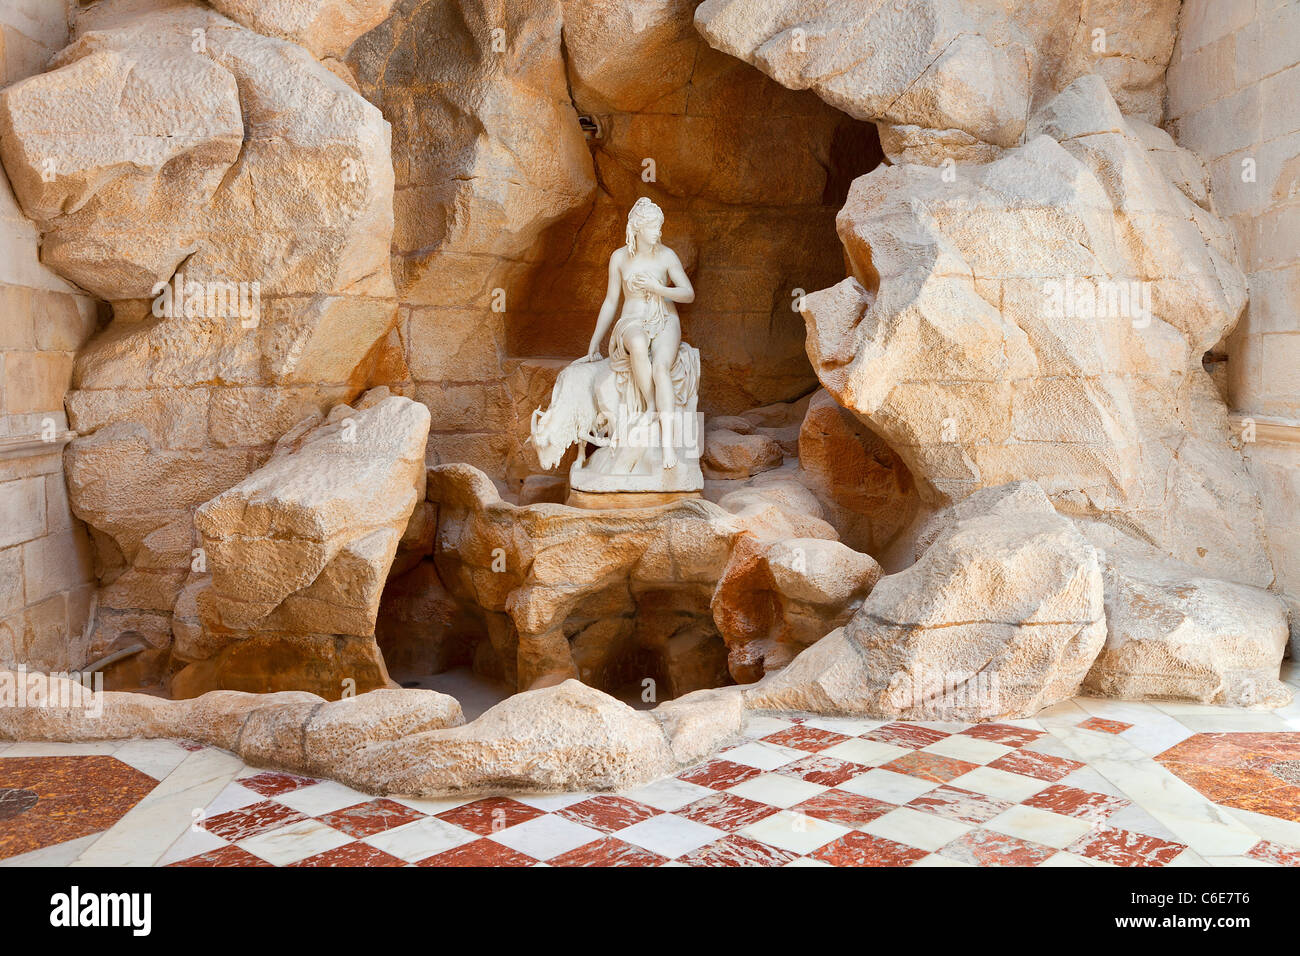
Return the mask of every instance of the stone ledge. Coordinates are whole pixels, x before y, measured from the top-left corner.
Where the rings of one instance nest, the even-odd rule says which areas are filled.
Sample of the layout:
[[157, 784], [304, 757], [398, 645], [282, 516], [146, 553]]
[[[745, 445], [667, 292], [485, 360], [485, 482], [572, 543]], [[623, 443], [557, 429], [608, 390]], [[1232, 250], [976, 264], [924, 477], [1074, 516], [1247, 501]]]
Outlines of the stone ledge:
[[66, 430], [49, 441], [36, 435], [0, 438], [0, 460], [30, 458], [61, 451], [78, 434], [74, 431]]
[[1255, 443], [1266, 442], [1285, 444], [1300, 444], [1300, 422], [1277, 417], [1248, 415], [1239, 413], [1230, 413], [1229, 419], [1236, 433], [1240, 435], [1245, 422], [1253, 422], [1255, 426]]

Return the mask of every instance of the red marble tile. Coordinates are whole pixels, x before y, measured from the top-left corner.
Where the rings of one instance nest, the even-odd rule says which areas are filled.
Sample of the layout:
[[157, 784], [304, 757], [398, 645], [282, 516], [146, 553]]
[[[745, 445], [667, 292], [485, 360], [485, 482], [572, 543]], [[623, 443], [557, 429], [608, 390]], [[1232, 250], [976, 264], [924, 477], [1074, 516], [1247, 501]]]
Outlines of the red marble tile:
[[1224, 805], [1269, 815], [1294, 822], [1300, 822], [1300, 787], [1284, 785], [1278, 787], [1246, 794], [1237, 795], [1218, 801]]
[[0, 858], [10, 857], [105, 830], [114, 824], [158, 785], [158, 781], [111, 756], [103, 755], [56, 757], [0, 757]]
[[844, 735], [807, 726], [799, 725], [775, 733], [762, 738], [765, 742], [815, 753], [851, 739]]
[[434, 855], [418, 862], [420, 866], [486, 867], [521, 867], [534, 865], [537, 861], [530, 857], [490, 839], [483, 838]]
[[1022, 801], [1024, 805], [1099, 824], [1104, 822], [1110, 815], [1131, 805], [1127, 799], [1083, 790], [1060, 784], [1054, 784]]
[[991, 768], [1053, 782], [1057, 781], [1085, 765], [1081, 762], [1022, 749], [1005, 755], [987, 765]]
[[484, 836], [494, 833], [542, 815], [544, 811], [505, 797], [489, 797], [437, 814], [438, 818]]
[[272, 864], [236, 846], [230, 845], [169, 864], [173, 867], [250, 867], [254, 866], [267, 867]]
[[696, 768], [678, 775], [678, 779], [717, 790], [724, 790], [763, 774], [762, 770], [718, 758], [710, 761]]
[[903, 722], [894, 722], [877, 728], [861, 736], [867, 739], [916, 750], [937, 742], [951, 735], [945, 732], [922, 726]]
[[973, 865], [985, 867], [1025, 867], [1038, 865], [1056, 853], [1055, 849], [989, 830], [977, 829], [968, 832], [961, 837], [944, 846], [939, 852], [941, 856]]
[[883, 801], [837, 789], [830, 789], [791, 808], [791, 812], [802, 812], [814, 817], [850, 827], [860, 827], [894, 810], [898, 806]]
[[317, 779], [276, 771], [267, 771], [245, 778], [238, 779], [234, 782], [269, 798], [321, 782]]
[[1069, 852], [1121, 866], [1164, 866], [1186, 849], [1185, 845], [1130, 831], [1108, 827], [1100, 827], [1081, 837], [1065, 849]]
[[199, 823], [204, 829], [233, 843], [272, 830], [280, 828], [309, 818], [303, 814], [271, 799], [202, 819]]
[[190, 752], [196, 752], [205, 749], [205, 745], [197, 741], [186, 739], [179, 739], [174, 742], [183, 749]]
[[703, 846], [680, 858], [679, 862], [694, 866], [719, 867], [779, 867], [797, 858], [800, 854], [734, 834]]
[[1013, 805], [986, 795], [948, 786], [942, 786], [910, 801], [908, 807], [965, 823], [978, 824], [987, 822]]
[[1268, 841], [1262, 840], [1246, 852], [1247, 856], [1288, 867], [1300, 867], [1300, 849], [1286, 846]]
[[573, 821], [607, 833], [615, 832], [657, 815], [662, 811], [627, 798], [613, 795], [602, 795], [572, 805], [560, 811], [558, 815]]
[[668, 860], [642, 848], [624, 842], [614, 837], [607, 837], [601, 840], [595, 841], [548, 860], [549, 866], [572, 867], [607, 867], [658, 866]]
[[1191, 764], [1174, 761], [1161, 761], [1164, 767], [1212, 801], [1223, 802], [1233, 798], [1247, 796], [1270, 790], [1282, 785], [1282, 781], [1264, 769], [1204, 764]]
[[1092, 717], [1079, 723], [1077, 726], [1082, 729], [1114, 734], [1119, 734], [1131, 728], [1133, 724], [1096, 717]]
[[335, 848], [291, 864], [292, 867], [398, 867], [406, 865], [405, 861], [365, 843], [357, 841]]
[[795, 777], [812, 783], [834, 787], [862, 773], [863, 766], [825, 756], [813, 755], [778, 768], [775, 772], [786, 776]]
[[1018, 748], [1033, 742], [1044, 735], [1044, 731], [1030, 729], [1006, 724], [992, 723], [976, 724], [960, 733], [1006, 746]]
[[394, 828], [423, 818], [425, 814], [397, 802], [381, 798], [317, 816], [317, 818], [331, 827], [358, 839]]
[[728, 793], [716, 793], [675, 811], [675, 815], [728, 832], [737, 830], [766, 818], [777, 812], [778, 808]]
[[890, 840], [859, 831], [855, 831], [827, 844], [812, 852], [810, 856], [841, 867], [896, 867], [907, 866], [928, 855], [927, 851], [912, 847]]
[[917, 751], [881, 765], [882, 769], [943, 783], [977, 769], [979, 765], [958, 759], [933, 753]]

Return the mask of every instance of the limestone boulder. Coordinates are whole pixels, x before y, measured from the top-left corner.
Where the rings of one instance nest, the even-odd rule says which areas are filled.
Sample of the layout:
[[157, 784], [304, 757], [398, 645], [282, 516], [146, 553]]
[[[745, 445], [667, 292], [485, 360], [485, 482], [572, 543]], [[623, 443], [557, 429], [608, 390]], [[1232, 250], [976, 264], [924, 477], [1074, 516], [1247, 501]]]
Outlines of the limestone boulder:
[[391, 10], [394, 0], [211, 0], [210, 5], [224, 15], [260, 33], [296, 43], [306, 48], [317, 58], [342, 57], [357, 38], [382, 23]]
[[1151, 149], [1152, 132], [1130, 126], [1099, 77], [1085, 74], [1030, 118], [1031, 139], [987, 164], [963, 166], [954, 182], [929, 166], [901, 165], [882, 168], [856, 181], [838, 223], [853, 275], [805, 299], [809, 354], [827, 391], [900, 455], [927, 507], [942, 506], [976, 491], [1024, 478], [1038, 482], [1060, 512], [1131, 528], [1171, 556], [1208, 574], [1259, 586], [1272, 582], [1257, 495], [1232, 440], [1222, 402], [1202, 366], [1201, 356], [1236, 323], [1245, 302], [1245, 284], [1227, 226], [1165, 176], [1171, 143]]
[[704, 453], [701, 460], [701, 466], [706, 478], [723, 479], [746, 478], [782, 465], [784, 458], [781, 446], [774, 438], [754, 433], [739, 433], [729, 428], [715, 427], [706, 433]]
[[1133, 700], [1185, 700], [1221, 706], [1281, 708], [1291, 700], [1291, 693], [1278, 677], [1289, 634], [1288, 610], [1282, 597], [1259, 588], [1209, 577], [1103, 525], [1083, 529], [1104, 551], [1107, 622], [1107, 639], [1083, 686], [1084, 693]]
[[185, 641], [179, 652], [201, 658], [176, 677], [173, 687], [190, 696], [208, 689], [325, 689], [323, 696], [338, 696], [348, 676], [366, 688], [386, 685], [388, 678], [374, 639], [379, 604], [397, 548], [425, 491], [423, 457], [429, 422], [428, 410], [416, 402], [377, 389], [353, 406], [337, 405], [326, 421], [286, 438], [263, 467], [196, 509], [195, 520], [210, 578], [194, 590], [193, 602], [202, 637]]
[[798, 432], [799, 479], [816, 495], [841, 540], [857, 550], [880, 557], [918, 514], [918, 498], [912, 476], [898, 454], [848, 410], [840, 406], [825, 389], [819, 389], [811, 398]]
[[378, 366], [397, 312], [388, 251], [393, 233], [393, 174], [388, 123], [350, 85], [297, 44], [256, 32], [192, 0], [106, 0], [77, 10], [70, 45], [52, 59], [47, 72], [6, 89], [0, 109], [0, 155], [20, 203], [38, 221], [45, 264], [112, 303], [114, 320], [79, 351], [67, 400], [69, 423], [79, 434], [64, 454], [73, 512], [91, 527], [108, 613], [98, 617], [92, 650], [107, 650], [147, 614], [149, 639], [166, 631], [173, 606], [195, 560], [192, 510], [264, 464], [276, 439], [297, 422], [357, 397]]
[[[815, 641], [849, 614], [878, 572], [872, 560], [837, 543], [832, 527], [803, 507], [820, 508], [809, 492], [790, 477], [728, 492], [718, 503], [693, 498], [644, 508], [591, 510], [546, 503], [517, 506], [505, 501], [485, 474], [462, 464], [429, 469], [429, 498], [439, 506], [439, 527], [433, 561], [439, 583], [479, 625], [480, 638], [471, 656], [475, 669], [523, 690], [573, 676], [610, 691], [651, 681], [657, 700], [763, 673], [763, 656], [751, 652], [742, 671], [730, 667], [729, 647], [760, 639], [769, 640], [773, 661], [789, 659], [795, 648]], [[767, 589], [761, 600], [780, 603], [779, 615], [761, 617], [746, 605], [741, 570], [732, 569], [732, 583], [721, 587], [737, 549], [758, 543]]]
[[837, 541], [815, 538], [793, 538], [771, 541], [746, 533], [737, 539], [710, 601], [715, 625], [727, 642], [729, 674], [739, 683], [750, 683], [783, 667], [806, 647], [848, 622], [881, 576], [881, 568], [875, 560]]
[[848, 625], [809, 648], [783, 670], [764, 679], [745, 693], [750, 707], [870, 716], [880, 718], [979, 721], [1027, 716], [1076, 694], [1107, 638], [1101, 558], [1069, 520], [1056, 513], [1044, 493], [1030, 483], [982, 490], [964, 501], [965, 509], [909, 569], [881, 578]]
[[921, 0], [905, 3], [883, 0], [707, 0], [695, 10], [696, 26], [712, 46], [750, 63], [790, 89], [812, 89], [827, 102], [860, 119], [951, 135], [1001, 147], [1017, 145], [1028, 114], [1056, 91], [1087, 72], [1103, 77], [1127, 111], [1159, 123], [1163, 106], [1164, 72], [1172, 51], [1179, 5], [1175, 0], [1147, 0], [1137, 3], [1060, 0], [990, 4], [972, 0]]

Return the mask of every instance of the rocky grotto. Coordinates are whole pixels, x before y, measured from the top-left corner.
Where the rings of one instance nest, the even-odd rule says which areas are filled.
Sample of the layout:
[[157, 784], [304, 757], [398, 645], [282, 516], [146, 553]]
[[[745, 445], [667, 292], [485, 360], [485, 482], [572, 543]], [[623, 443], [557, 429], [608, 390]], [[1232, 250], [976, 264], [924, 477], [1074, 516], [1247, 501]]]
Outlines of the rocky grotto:
[[[1205, 707], [1239, 716], [1293, 712], [1289, 657], [1300, 647], [1300, 160], [1297, 5], [1179, 0], [23, 0], [0, 18], [1, 301], [0, 684], [25, 690], [0, 707], [0, 742], [177, 739], [231, 752], [250, 766], [334, 780], [366, 794], [425, 798], [635, 788], [695, 766], [743, 740], [754, 719], [1019, 725], [1079, 700]], [[87, 708], [65, 696], [92, 675], [103, 693]]]

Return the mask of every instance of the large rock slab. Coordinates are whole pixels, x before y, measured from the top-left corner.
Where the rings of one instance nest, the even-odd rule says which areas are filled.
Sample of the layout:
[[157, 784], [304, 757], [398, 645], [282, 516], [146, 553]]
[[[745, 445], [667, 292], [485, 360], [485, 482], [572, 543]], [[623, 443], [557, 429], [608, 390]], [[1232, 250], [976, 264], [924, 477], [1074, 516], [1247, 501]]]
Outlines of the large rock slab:
[[[397, 308], [388, 255], [393, 229], [393, 174], [388, 123], [350, 84], [298, 44], [259, 33], [190, 0], [107, 0], [77, 10], [71, 44], [51, 60], [49, 70], [0, 93], [0, 155], [23, 209], [38, 221], [45, 264], [113, 304], [114, 321], [80, 350], [67, 402], [70, 425], [79, 432], [65, 456], [73, 512], [91, 527], [104, 591], [90, 656], [111, 651], [132, 630], [165, 647], [170, 614], [195, 557], [191, 510], [264, 464], [275, 440], [299, 420], [356, 397], [376, 367], [375, 350], [393, 326]], [[338, 38], [364, 25], [343, 12], [379, 16], [384, 3], [256, 4], [231, 1], [232, 11], [296, 17], [310, 5], [323, 15], [308, 32]]]
[[828, 393], [858, 416], [904, 460], [927, 504], [941, 506], [978, 490], [1020, 479], [1036, 480], [1062, 513], [1102, 520], [1132, 531], [1203, 573], [1259, 586], [1272, 582], [1258, 498], [1231, 436], [1222, 401], [1201, 364], [1202, 356], [1238, 321], [1247, 293], [1229, 226], [1166, 177], [1168, 137], [1124, 119], [1098, 76], [1083, 76], [1031, 118], [1031, 139], [990, 163], [962, 166], [954, 182], [932, 167], [907, 164], [882, 168], [856, 181], [838, 223], [853, 276], [805, 299], [809, 354]]
[[1285, 706], [1293, 695], [1278, 678], [1289, 635], [1288, 609], [1282, 597], [1259, 588], [1208, 577], [1102, 525], [1084, 529], [1104, 553], [1108, 635], [1103, 649], [1090, 670], [1083, 687], [1085, 693], [1124, 699], [1188, 700], [1212, 705], [1275, 708]]
[[358, 37], [377, 26], [388, 16], [395, 0], [210, 0], [210, 5], [221, 13], [259, 33], [280, 38], [304, 46], [318, 58], [341, 57]]
[[1018, 144], [1028, 115], [1047, 98], [1084, 73], [1101, 75], [1127, 111], [1159, 123], [1163, 109], [1164, 73], [1173, 48], [1179, 4], [1174, 0], [1087, 2], [1083, 0], [1032, 0], [993, 4], [970, 0], [708, 0], [695, 10], [696, 26], [712, 46], [745, 60], [791, 89], [812, 89], [827, 102], [858, 118], [899, 127], [956, 134], [963, 145], [978, 141], [1006, 148]]
[[330, 697], [345, 693], [348, 678], [363, 689], [386, 685], [388, 678], [374, 639], [380, 600], [397, 548], [425, 491], [423, 458], [430, 417], [425, 406], [381, 390], [370, 393], [355, 407], [337, 406], [326, 421], [286, 437], [266, 465], [195, 510], [210, 579], [191, 590], [198, 633], [177, 644], [177, 653], [196, 661], [175, 678], [174, 691], [187, 697], [214, 688], [260, 690], [309, 689]]
[[904, 719], [980, 721], [1025, 717], [1076, 694], [1105, 641], [1104, 592], [1100, 556], [1068, 519], [1057, 514], [1042, 491], [1030, 482], [979, 491], [953, 509], [941, 522], [942, 529], [918, 561], [907, 570], [881, 578], [847, 626], [812, 646], [785, 668], [745, 692], [749, 707]]
[[[776, 666], [835, 627], [870, 588], [878, 571], [873, 560], [837, 543], [832, 527], [802, 508], [819, 509], [815, 499], [794, 479], [777, 479], [730, 491], [718, 503], [694, 498], [654, 507], [593, 511], [543, 502], [519, 507], [503, 500], [485, 475], [463, 464], [431, 468], [428, 497], [439, 506], [439, 523], [434, 555], [438, 581], [466, 612], [478, 618], [482, 637], [474, 658], [476, 668], [523, 690], [575, 676], [609, 690], [649, 679], [664, 697], [729, 680], [752, 680], [762, 675], [764, 655], [728, 650], [763, 638]], [[768, 585], [762, 600], [780, 603], [776, 617], [749, 613], [742, 587], [719, 584], [730, 574], [735, 582], [745, 577], [740, 566], [760, 562]], [[747, 558], [732, 557], [739, 546]]]

